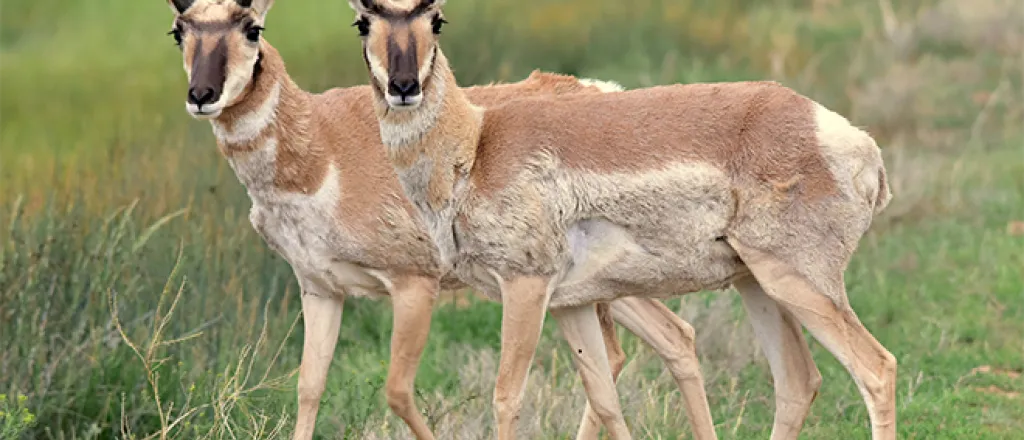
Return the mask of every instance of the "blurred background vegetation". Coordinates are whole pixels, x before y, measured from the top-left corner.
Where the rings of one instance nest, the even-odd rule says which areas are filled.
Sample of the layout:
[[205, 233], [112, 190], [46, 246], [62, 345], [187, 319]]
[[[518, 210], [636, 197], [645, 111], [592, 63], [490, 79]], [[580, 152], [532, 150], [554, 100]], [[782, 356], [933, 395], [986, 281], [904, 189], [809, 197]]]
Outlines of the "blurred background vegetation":
[[[297, 287], [289, 269], [252, 232], [247, 219], [249, 202], [226, 162], [219, 157], [208, 124], [192, 120], [183, 110], [186, 79], [168, 32], [172, 16], [164, 0], [4, 0], [0, 13], [0, 394], [27, 396], [0, 417], [24, 438], [287, 438], [300, 346]], [[1024, 115], [1024, 3], [1019, 0], [486, 0], [449, 0], [443, 44], [462, 85], [522, 79], [534, 68], [620, 82], [630, 88], [663, 83], [775, 79], [847, 116], [875, 136], [885, 153], [895, 200], [864, 241], [846, 277], [852, 303], [868, 327], [900, 359], [900, 438], [1009, 438], [1024, 427]], [[500, 306], [465, 298], [440, 305], [418, 381], [419, 402], [442, 438], [482, 438], [490, 435], [490, 389], [496, 367]], [[768, 438], [773, 408], [770, 376], [733, 293], [698, 295], [667, 301], [696, 326], [712, 409], [721, 438]], [[391, 324], [388, 303], [350, 300], [317, 431], [324, 438], [405, 438], [409, 432], [388, 411], [381, 392]], [[265, 37], [281, 51], [296, 82], [310, 91], [365, 83], [366, 76], [346, 1], [281, 1], [270, 12]], [[531, 379], [525, 426], [527, 438], [570, 438], [582, 409], [582, 388], [550, 324]], [[648, 349], [625, 337], [630, 360], [619, 388], [637, 438], [678, 438], [689, 434], [677, 392]], [[812, 342], [826, 382], [803, 431], [807, 438], [867, 437], [866, 413], [852, 382], [834, 359]]]

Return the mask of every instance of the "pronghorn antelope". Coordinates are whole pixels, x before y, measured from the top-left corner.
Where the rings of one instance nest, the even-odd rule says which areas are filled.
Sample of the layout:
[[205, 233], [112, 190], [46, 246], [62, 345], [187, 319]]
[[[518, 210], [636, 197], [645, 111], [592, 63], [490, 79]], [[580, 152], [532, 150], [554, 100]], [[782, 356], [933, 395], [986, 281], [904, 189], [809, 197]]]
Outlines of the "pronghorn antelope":
[[[290, 263], [301, 287], [305, 337], [298, 384], [299, 408], [294, 438], [310, 439], [339, 329], [344, 296], [390, 296], [395, 312], [390, 364], [385, 393], [390, 407], [407, 423], [418, 439], [434, 438], [413, 402], [412, 385], [430, 324], [432, 306], [440, 285], [454, 289], [464, 285], [452, 276], [442, 277], [436, 249], [414, 210], [402, 193], [396, 176], [383, 152], [372, 108], [372, 93], [369, 86], [330, 90], [320, 95], [302, 91], [289, 77], [279, 53], [262, 38], [263, 25], [273, 0], [168, 0], [175, 15], [171, 34], [182, 51], [189, 84], [186, 107], [193, 117], [210, 121], [219, 147], [253, 200], [249, 220], [268, 245]], [[602, 307], [601, 333], [595, 343], [606, 343], [616, 375], [625, 359], [612, 325], [612, 317], [653, 347], [665, 360], [685, 395], [697, 438], [715, 438], [693, 344], [693, 329], [662, 304], [651, 299], [627, 298]], [[491, 105], [525, 96], [597, 93], [617, 89], [614, 84], [538, 72], [518, 83], [466, 88], [467, 96], [480, 105]], [[599, 421], [588, 407], [580, 433], [583, 438], [596, 437]], [[603, 369], [608, 369], [609, 359], [601, 359]]]
[[404, 190], [423, 218], [445, 264], [462, 280], [503, 301], [502, 346], [494, 402], [499, 439], [513, 439], [528, 372], [547, 307], [560, 325], [579, 332], [570, 335], [589, 400], [614, 438], [629, 438], [610, 372], [597, 360], [605, 357], [592, 303], [630, 296], [668, 296], [735, 286], [740, 293], [775, 378], [776, 410], [772, 439], [796, 438], [821, 381], [801, 331], [801, 323], [848, 369], [866, 402], [874, 439], [894, 439], [896, 359], [862, 325], [848, 303], [842, 275], [862, 236], [891, 198], [880, 150], [870, 136], [827, 108], [772, 81], [660, 86], [617, 93], [528, 98], [485, 109], [473, 105], [459, 88], [437, 41], [444, 22], [441, 0], [348, 0], [355, 12], [384, 145]]

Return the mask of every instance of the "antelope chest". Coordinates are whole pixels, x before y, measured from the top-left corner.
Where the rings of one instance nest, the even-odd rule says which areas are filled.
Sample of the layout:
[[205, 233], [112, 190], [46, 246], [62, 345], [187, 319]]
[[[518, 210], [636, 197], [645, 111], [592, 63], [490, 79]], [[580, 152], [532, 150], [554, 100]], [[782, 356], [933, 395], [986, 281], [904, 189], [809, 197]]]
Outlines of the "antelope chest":
[[278, 140], [271, 136], [260, 147], [248, 153], [231, 155], [228, 160], [240, 181], [246, 188], [252, 204], [249, 217], [251, 224], [267, 245], [290, 264], [304, 292], [323, 296], [342, 295], [372, 296], [387, 295], [383, 279], [365, 263], [366, 240], [349, 233], [336, 214], [341, 196], [341, 177], [336, 167], [330, 166], [319, 188], [309, 192], [286, 191], [276, 187], [275, 180]]
[[300, 282], [304, 293], [320, 295], [334, 295], [379, 296], [388, 294], [379, 272], [359, 264], [359, 241], [346, 232], [333, 213], [334, 205], [316, 196], [285, 195], [274, 201], [263, 200], [254, 202], [250, 212], [250, 221], [257, 232], [269, 246], [290, 264]]

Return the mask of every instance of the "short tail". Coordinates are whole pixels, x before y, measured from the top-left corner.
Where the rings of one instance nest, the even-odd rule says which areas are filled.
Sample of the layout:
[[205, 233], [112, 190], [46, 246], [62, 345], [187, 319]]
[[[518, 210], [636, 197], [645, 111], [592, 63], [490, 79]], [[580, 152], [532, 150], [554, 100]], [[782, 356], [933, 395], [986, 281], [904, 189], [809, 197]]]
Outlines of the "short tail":
[[588, 78], [580, 78], [579, 81], [583, 86], [593, 86], [599, 89], [599, 91], [607, 93], [610, 92], [615, 92], [624, 91], [624, 87], [614, 81], [600, 80]]
[[876, 216], [887, 207], [892, 197], [891, 191], [889, 186], [885, 167], [879, 154], [876, 160], [869, 160], [859, 172], [854, 180], [854, 185], [867, 204], [871, 206], [873, 216]]
[[878, 167], [877, 178], [877, 191], [874, 202], [874, 215], [879, 215], [888, 205], [892, 198], [891, 191], [887, 179], [886, 171], [884, 165]]

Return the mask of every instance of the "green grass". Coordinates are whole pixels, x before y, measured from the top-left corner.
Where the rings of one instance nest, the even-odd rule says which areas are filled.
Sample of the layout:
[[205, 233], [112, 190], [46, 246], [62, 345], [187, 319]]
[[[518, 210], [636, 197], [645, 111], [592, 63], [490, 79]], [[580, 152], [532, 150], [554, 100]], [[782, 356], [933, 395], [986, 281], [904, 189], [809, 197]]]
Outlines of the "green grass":
[[[4, 436], [46, 439], [133, 437], [202, 438], [287, 438], [296, 406], [294, 389], [301, 344], [298, 289], [288, 266], [267, 249], [248, 225], [246, 194], [216, 151], [208, 124], [192, 121], [182, 109], [185, 81], [178, 54], [166, 34], [172, 15], [161, 0], [11, 0], [0, 6], [0, 334], [0, 394], [27, 396], [4, 413], [32, 414], [35, 421], [0, 416]], [[897, 36], [886, 36], [877, 2], [824, 1], [820, 10], [792, 0], [559, 1], [450, 1], [444, 44], [462, 84], [519, 79], [535, 68], [619, 81], [630, 88], [661, 83], [775, 78], [843, 113], [875, 134], [884, 150], [895, 199], [863, 241], [846, 275], [851, 303], [867, 327], [899, 360], [898, 408], [900, 439], [1012, 438], [1024, 428], [1024, 239], [1007, 225], [1024, 219], [1024, 61], [1013, 41], [1024, 41], [1024, 20], [1006, 20], [1024, 10], [1010, 0], [894, 2]], [[499, 342], [500, 305], [474, 300], [467, 306], [440, 304], [417, 380], [418, 402], [441, 438], [481, 438], [491, 435], [491, 397]], [[770, 375], [733, 291], [666, 301], [695, 326], [714, 419], [721, 439], [768, 438], [774, 405]], [[387, 410], [381, 388], [386, 372], [391, 319], [388, 303], [349, 299], [318, 423], [319, 438], [406, 438], [408, 429]], [[366, 81], [347, 5], [341, 2], [279, 2], [270, 15], [266, 36], [283, 54], [297, 83], [313, 91]], [[549, 321], [531, 374], [523, 425], [528, 438], [571, 438], [582, 411], [583, 393], [562, 342]], [[686, 438], [688, 430], [677, 389], [651, 351], [623, 332], [629, 362], [619, 382], [624, 409], [636, 438]], [[803, 429], [803, 439], [869, 438], [865, 407], [850, 377], [817, 342], [811, 344], [825, 382]]]

